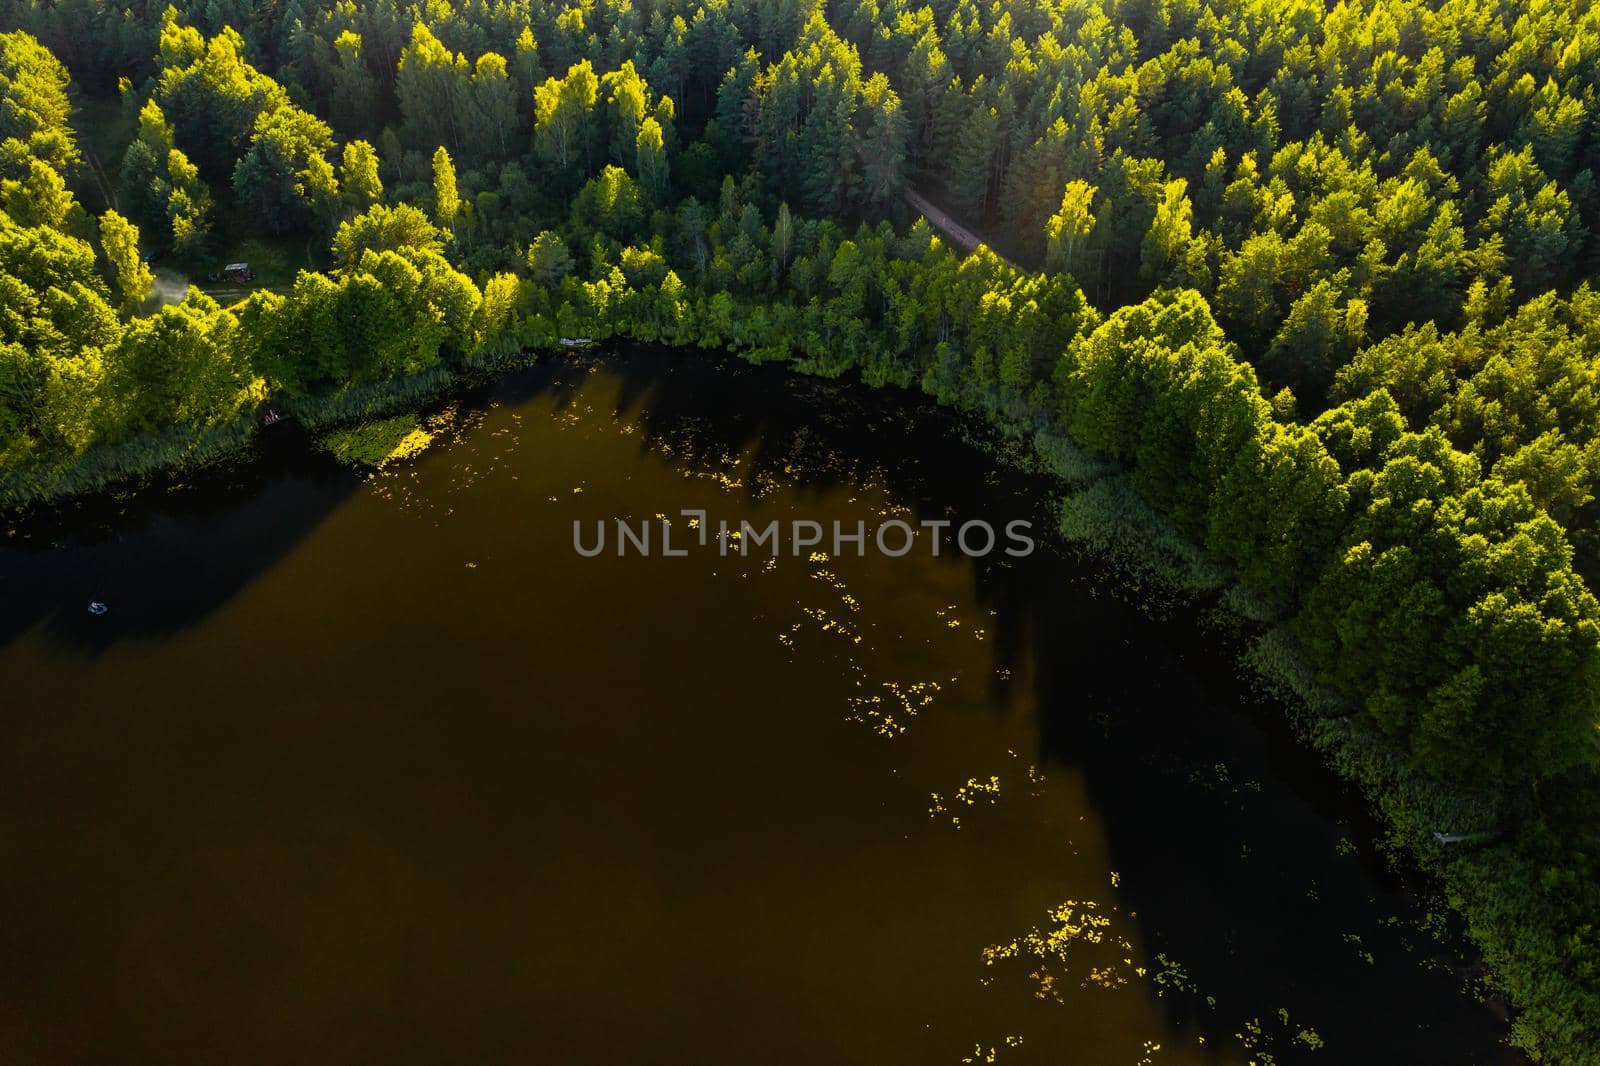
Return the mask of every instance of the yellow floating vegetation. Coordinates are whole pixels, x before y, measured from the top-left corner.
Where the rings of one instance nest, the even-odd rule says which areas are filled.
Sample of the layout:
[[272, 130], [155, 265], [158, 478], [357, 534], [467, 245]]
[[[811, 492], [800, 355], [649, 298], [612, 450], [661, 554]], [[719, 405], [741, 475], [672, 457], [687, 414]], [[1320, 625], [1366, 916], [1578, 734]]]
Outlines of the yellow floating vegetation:
[[973, 806], [982, 798], [986, 798], [991, 805], [997, 802], [1000, 792], [1000, 782], [998, 776], [992, 775], [985, 781], [981, 781], [976, 778], [969, 777], [966, 783], [958, 788], [954, 798], [969, 806]]
[[887, 695], [880, 693], [850, 698], [853, 709], [847, 720], [870, 724], [879, 735], [890, 737], [903, 735], [907, 728], [905, 721], [916, 717], [920, 710], [929, 705], [941, 689], [937, 681], [923, 681], [903, 684], [893, 681], [883, 681], [879, 687], [888, 691]]
[[1006, 1035], [1001, 1045], [992, 1045], [986, 1048], [981, 1044], [976, 1044], [971, 1055], [964, 1058], [960, 1061], [964, 1064], [994, 1064], [998, 1062], [1002, 1047], [1012, 1049], [1022, 1046], [1024, 1038], [1020, 1035]]
[[1068, 900], [1049, 911], [1050, 926], [1036, 928], [1010, 941], [985, 947], [980, 955], [988, 968], [1015, 960], [1026, 963], [1037, 997], [1063, 1003], [1075, 970], [1082, 975], [1075, 981], [1080, 988], [1116, 989], [1127, 985], [1132, 977], [1143, 976], [1143, 969], [1131, 966], [1134, 950], [1130, 940], [1114, 931], [1112, 918], [1096, 901]]
[[434, 441], [434, 434], [428, 430], [419, 427], [411, 430], [402, 437], [379, 463], [380, 468], [391, 463], [412, 458], [422, 453]]

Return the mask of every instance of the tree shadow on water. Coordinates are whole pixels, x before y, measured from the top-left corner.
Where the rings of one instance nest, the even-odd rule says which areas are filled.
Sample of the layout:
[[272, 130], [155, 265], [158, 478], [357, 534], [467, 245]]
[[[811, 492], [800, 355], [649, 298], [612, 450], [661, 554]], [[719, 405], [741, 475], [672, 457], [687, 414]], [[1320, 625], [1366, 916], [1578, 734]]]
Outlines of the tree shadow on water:
[[[1025, 615], [1006, 629], [1030, 640], [1041, 764], [1070, 766], [1080, 775], [1105, 832], [1109, 866], [1120, 874], [1115, 896], [1124, 914], [1134, 914], [1147, 958], [1164, 955], [1184, 976], [1161, 989], [1161, 1006], [1174, 1024], [1205, 1036], [1207, 1046], [1242, 1051], [1249, 1039], [1280, 1062], [1353, 1061], [1520, 1063], [1526, 1059], [1504, 1046], [1506, 1027], [1462, 989], [1464, 943], [1435, 941], [1419, 928], [1426, 913], [1403, 879], [1371, 853], [1379, 831], [1364, 801], [1298, 739], [1281, 706], [1259, 696], [1240, 678], [1232, 642], [1204, 625], [1203, 608], [1182, 607], [1152, 618], [1112, 592], [1089, 595], [1111, 573], [1092, 562], [1044, 552], [1019, 579], [1037, 593], [1000, 595], [998, 601]], [[1308, 1028], [1327, 1044], [1321, 1056], [1299, 1034]], [[1259, 1038], [1244, 1028], [1258, 1020]]]
[[[94, 657], [121, 643], [158, 640], [202, 622], [254, 580], [285, 558], [362, 487], [363, 475], [320, 453], [307, 433], [291, 421], [262, 432], [244, 453], [198, 474], [160, 478], [137, 488], [90, 495], [12, 518], [0, 547], [0, 651], [30, 632], [66, 654]], [[609, 360], [623, 381], [622, 407], [635, 411], [644, 404], [646, 420], [678, 426], [697, 403], [704, 412], [703, 384], [720, 379], [713, 361], [657, 349], [638, 360]], [[491, 402], [524, 402], [544, 395], [560, 411], [573, 402], [590, 368], [584, 363], [553, 356], [486, 384], [462, 387], [432, 403], [432, 409], [452, 406], [468, 413], [460, 425], [467, 434]], [[746, 444], [746, 423], [738, 419], [701, 420], [731, 430], [730, 447]], [[672, 365], [692, 359], [700, 371], [688, 389], [680, 387]], [[90, 604], [105, 604], [105, 613], [91, 613]], [[666, 409], [657, 415], [657, 395]]]
[[[248, 453], [227, 464], [178, 481], [159, 482], [136, 491], [93, 495], [17, 519], [0, 549], [0, 650], [33, 631], [55, 648], [77, 655], [96, 656], [120, 642], [159, 639], [201, 621], [286, 555], [360, 487], [360, 476], [313, 450], [304, 433], [291, 423], [264, 432]], [[105, 604], [104, 614], [90, 613], [90, 603]]]
[[[159, 640], [202, 622], [250, 583], [285, 558], [362, 487], [364, 476], [317, 450], [310, 436], [292, 421], [264, 431], [242, 455], [197, 474], [156, 479], [142, 487], [86, 496], [11, 518], [0, 545], [0, 651], [30, 632], [66, 654], [94, 657], [123, 642]], [[622, 381], [616, 414], [642, 419], [647, 447], [665, 441], [708, 448], [715, 444], [736, 453], [765, 436], [752, 397], [749, 366], [731, 358], [640, 346], [621, 357], [606, 355], [605, 368]], [[548, 398], [559, 413], [573, 403], [596, 362], [555, 356], [483, 384], [464, 386], [432, 403], [433, 410], [451, 406], [465, 413], [458, 430], [468, 435], [490, 405]], [[105, 613], [91, 613], [90, 604], [105, 604]]]

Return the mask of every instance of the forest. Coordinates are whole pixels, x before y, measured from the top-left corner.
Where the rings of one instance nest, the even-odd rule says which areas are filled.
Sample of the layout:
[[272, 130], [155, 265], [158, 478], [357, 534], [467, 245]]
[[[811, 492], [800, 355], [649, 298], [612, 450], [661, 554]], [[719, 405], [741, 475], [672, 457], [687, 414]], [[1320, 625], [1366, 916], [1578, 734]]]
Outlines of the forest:
[[[268, 407], [322, 420], [348, 419], [582, 336], [731, 350], [810, 373], [920, 390], [1015, 437], [1056, 439], [1122, 472], [1154, 515], [1230, 571], [1321, 694], [1302, 715], [1304, 731], [1381, 809], [1397, 846], [1436, 880], [1514, 1008], [1514, 1040], [1540, 1063], [1600, 1062], [1600, 612], [1600, 291], [1600, 5], [1580, 0], [344, 0], [135, 2], [0, 0], [0, 503], [13, 511], [225, 452], [251, 437]], [[204, 278], [248, 240], [290, 259], [281, 283], [163, 299], [158, 273]], [[984, 236], [985, 247], [958, 249], [907, 204], [914, 189]], [[1438, 831], [1481, 838], [1444, 847]]]

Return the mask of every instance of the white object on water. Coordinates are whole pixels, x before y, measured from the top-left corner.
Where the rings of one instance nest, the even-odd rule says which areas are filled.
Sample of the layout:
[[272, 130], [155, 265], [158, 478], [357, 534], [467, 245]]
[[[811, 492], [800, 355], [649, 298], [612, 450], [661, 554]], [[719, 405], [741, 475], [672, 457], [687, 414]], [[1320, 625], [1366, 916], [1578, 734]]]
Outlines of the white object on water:
[[88, 612], [94, 615], [102, 615], [108, 612], [108, 605], [99, 601], [91, 601], [88, 606]]

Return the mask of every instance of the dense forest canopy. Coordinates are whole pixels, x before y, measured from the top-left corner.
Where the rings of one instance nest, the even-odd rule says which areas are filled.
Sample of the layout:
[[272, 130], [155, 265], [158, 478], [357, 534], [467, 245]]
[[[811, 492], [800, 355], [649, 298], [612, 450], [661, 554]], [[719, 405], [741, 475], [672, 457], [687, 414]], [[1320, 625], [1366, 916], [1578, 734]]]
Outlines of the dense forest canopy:
[[[1600, 7], [1585, 0], [868, 0], [763, 0], [102, 3], [0, 0], [0, 348], [0, 467], [11, 506], [58, 492], [82, 468], [135, 469], [142, 454], [178, 458], [204, 434], [249, 423], [261, 404], [308, 404], [483, 367], [581, 335], [728, 347], [813, 372], [923, 389], [1012, 433], [1062, 434], [1091, 458], [1116, 464], [1158, 516], [1221, 563], [1289, 633], [1331, 705], [1341, 767], [1379, 794], [1398, 835], [1429, 860], [1518, 1008], [1518, 1042], [1547, 1061], [1594, 1061], [1600, 1038], [1600, 613], [1588, 584], [1600, 577], [1600, 294], [1591, 287], [1600, 259]], [[196, 277], [216, 271], [247, 239], [294, 251], [304, 269], [276, 285], [153, 301], [154, 265]], [[1496, 844], [1463, 854], [1426, 849], [1440, 811], [1486, 810]], [[987, 237], [990, 245], [963, 256], [906, 205], [914, 188]]]

